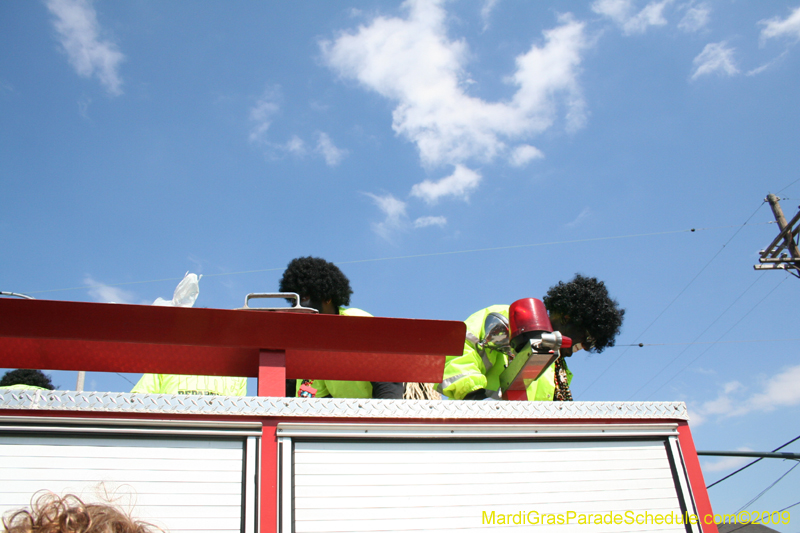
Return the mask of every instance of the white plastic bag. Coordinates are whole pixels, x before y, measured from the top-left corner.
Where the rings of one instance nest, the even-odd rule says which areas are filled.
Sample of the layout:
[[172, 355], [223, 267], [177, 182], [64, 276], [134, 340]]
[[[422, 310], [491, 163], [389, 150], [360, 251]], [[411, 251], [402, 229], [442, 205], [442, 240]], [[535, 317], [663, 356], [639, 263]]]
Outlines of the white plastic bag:
[[193, 306], [199, 294], [199, 281], [202, 276], [187, 272], [182, 280], [175, 289], [172, 300], [165, 300], [159, 296], [153, 303], [153, 305], [160, 306], [189, 307]]

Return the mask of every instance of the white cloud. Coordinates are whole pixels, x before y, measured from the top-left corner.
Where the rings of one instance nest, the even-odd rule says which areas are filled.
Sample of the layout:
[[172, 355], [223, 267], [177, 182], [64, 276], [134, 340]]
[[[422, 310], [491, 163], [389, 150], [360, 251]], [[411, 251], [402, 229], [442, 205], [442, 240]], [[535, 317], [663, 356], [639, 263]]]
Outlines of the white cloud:
[[578, 215], [574, 220], [565, 225], [570, 228], [575, 227], [579, 225], [590, 216], [592, 212], [589, 207], [585, 207]]
[[96, 11], [88, 0], [47, 0], [47, 7], [55, 17], [53, 24], [59, 36], [60, 43], [67, 55], [70, 63], [79, 75], [87, 78], [96, 76], [111, 95], [122, 95], [122, 80], [118, 72], [119, 66], [125, 58], [113, 42], [100, 39], [100, 27], [97, 21]]
[[293, 135], [285, 145], [283, 145], [283, 149], [293, 154], [298, 155], [303, 155], [306, 153], [306, 149], [304, 141], [299, 137], [297, 135]]
[[701, 76], [717, 72], [731, 76], [737, 74], [739, 70], [736, 65], [733, 56], [735, 49], [727, 46], [727, 42], [723, 41], [718, 43], [710, 43], [706, 45], [704, 49], [693, 61], [695, 68], [691, 78], [693, 80]]
[[469, 169], [461, 165], [456, 165], [453, 174], [443, 178], [436, 182], [426, 180], [413, 186], [410, 195], [423, 199], [427, 204], [436, 204], [441, 197], [453, 196], [467, 201], [471, 192], [477, 187], [482, 177], [479, 173]]
[[484, 0], [483, 5], [481, 9], [481, 18], [483, 22], [483, 31], [487, 31], [489, 24], [489, 20], [491, 13], [496, 6], [499, 2], [499, 0]]
[[708, 25], [710, 18], [711, 9], [709, 5], [705, 3], [701, 3], [696, 6], [690, 6], [679, 23], [678, 28], [685, 32], [690, 33], [699, 31]]
[[787, 18], [783, 19], [776, 17], [758, 22], [765, 26], [761, 32], [761, 39], [764, 40], [769, 38], [784, 37], [789, 37], [800, 41], [800, 7], [796, 7]]
[[326, 133], [320, 132], [318, 135], [318, 142], [315, 151], [323, 156], [328, 166], [337, 166], [347, 154], [347, 150], [337, 148]]
[[406, 203], [397, 199], [392, 194], [387, 194], [382, 196], [369, 193], [364, 193], [372, 199], [385, 216], [384, 222], [373, 224], [374, 231], [383, 238], [389, 240], [391, 236], [392, 232], [403, 228], [406, 221]]
[[78, 105], [79, 113], [81, 117], [87, 120], [89, 119], [88, 111], [89, 107], [92, 102], [91, 98], [85, 97], [78, 101]]
[[131, 292], [96, 281], [90, 276], [86, 276], [83, 283], [89, 286], [89, 294], [96, 302], [105, 303], [134, 303], [135, 295]]
[[769, 412], [782, 407], [794, 407], [800, 404], [800, 389], [797, 385], [800, 381], [800, 364], [786, 369], [780, 373], [771, 376], [759, 383], [762, 389], [758, 392], [747, 394], [748, 387], [737, 381], [727, 383], [715, 399], [703, 403], [692, 410], [698, 414], [699, 419], [704, 421], [713, 416], [720, 418], [743, 416], [753, 412]]
[[393, 113], [393, 129], [399, 135], [416, 144], [424, 165], [458, 164], [474, 159], [486, 162], [509, 152], [506, 142], [526, 138], [550, 128], [563, 104], [567, 109], [567, 119], [571, 128], [580, 127], [585, 120], [585, 106], [577, 80], [582, 51], [588, 47], [583, 24], [566, 15], [561, 17], [557, 27], [544, 31], [544, 42], [541, 47], [533, 45], [529, 51], [516, 58], [516, 72], [505, 80], [517, 89], [509, 101], [489, 102], [469, 95], [466, 90], [470, 79], [464, 68], [470, 54], [466, 42], [449, 38], [443, 1], [407, 0], [403, 5], [408, 13], [406, 18], [377, 17], [353, 32], [344, 32], [336, 40], [320, 42], [323, 57], [328, 66], [344, 78], [355, 79], [363, 86], [397, 103]]
[[[702, 466], [702, 470], [704, 473], [709, 472], [716, 472], [736, 469], [753, 460], [753, 458], [743, 457], [726, 457], [716, 461], [703, 461]], [[740, 448], [736, 451], [752, 451], [750, 448]]]
[[442, 227], [447, 224], [447, 219], [443, 216], [427, 216], [418, 218], [414, 222], [414, 228], [421, 228], [435, 225], [436, 226]]
[[265, 142], [265, 135], [271, 124], [273, 116], [278, 112], [279, 106], [276, 101], [279, 96], [279, 87], [268, 87], [263, 94], [257, 101], [254, 107], [250, 108], [250, 119], [254, 124], [249, 136], [250, 142]]
[[661, 26], [667, 23], [663, 15], [664, 8], [673, 2], [670, 0], [652, 1], [641, 10], [634, 14], [634, 0], [596, 0], [591, 7], [594, 12], [610, 19], [620, 27], [625, 35], [642, 34], [651, 26]]
[[520, 145], [513, 150], [510, 157], [510, 165], [517, 167], [522, 167], [532, 160], [535, 159], [543, 158], [544, 154], [536, 147], [529, 145]]
[[761, 73], [770, 68], [782, 60], [787, 54], [789, 50], [785, 50], [775, 58], [764, 64], [747, 72], [746, 75], [749, 76], [753, 76]]

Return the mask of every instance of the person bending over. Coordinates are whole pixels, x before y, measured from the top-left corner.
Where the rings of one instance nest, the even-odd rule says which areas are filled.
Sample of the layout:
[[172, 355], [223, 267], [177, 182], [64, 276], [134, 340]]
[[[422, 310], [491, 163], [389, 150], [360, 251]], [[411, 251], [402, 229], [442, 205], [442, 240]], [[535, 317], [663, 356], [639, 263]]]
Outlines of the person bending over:
[[[606, 348], [613, 346], [621, 327], [625, 311], [610, 297], [604, 282], [577, 274], [573, 280], [566, 283], [562, 281], [551, 287], [543, 298], [554, 331], [559, 331], [573, 340], [572, 347], [560, 350], [560, 357], [536, 380], [530, 382], [527, 387], [528, 401], [572, 401], [572, 396], [569, 388], [572, 377], [565, 359], [577, 351], [584, 350], [600, 353]], [[447, 357], [443, 381], [437, 389], [450, 398], [460, 400], [500, 399], [499, 376], [508, 364], [508, 357], [504, 352], [486, 347], [482, 351], [476, 342], [484, 337], [484, 323], [489, 313], [498, 313], [507, 319], [509, 315], [509, 305], [493, 305], [475, 313], [466, 320], [467, 334], [462, 355]]]

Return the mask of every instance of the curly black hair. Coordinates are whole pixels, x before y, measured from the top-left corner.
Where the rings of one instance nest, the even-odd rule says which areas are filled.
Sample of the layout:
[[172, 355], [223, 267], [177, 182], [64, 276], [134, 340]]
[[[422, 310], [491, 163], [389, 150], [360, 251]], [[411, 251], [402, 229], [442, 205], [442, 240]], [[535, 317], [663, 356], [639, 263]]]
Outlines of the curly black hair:
[[50, 377], [39, 370], [23, 369], [7, 371], [0, 380], [0, 386], [23, 385], [27, 385], [39, 387], [51, 390], [55, 389]]
[[279, 288], [280, 292], [293, 292], [303, 296], [309, 296], [313, 302], [322, 302], [330, 300], [335, 307], [346, 306], [350, 304], [350, 297], [353, 292], [348, 279], [337, 266], [323, 259], [309, 256], [294, 259], [289, 263], [280, 280]]
[[556, 313], [567, 319], [571, 323], [586, 330], [594, 341], [592, 350], [598, 353], [602, 352], [605, 348], [614, 346], [616, 337], [620, 330], [625, 312], [625, 310], [620, 308], [617, 301], [609, 297], [608, 290], [602, 281], [576, 274], [574, 279], [568, 283], [560, 282], [556, 285], [551, 287], [543, 298], [546, 308], [550, 314]]

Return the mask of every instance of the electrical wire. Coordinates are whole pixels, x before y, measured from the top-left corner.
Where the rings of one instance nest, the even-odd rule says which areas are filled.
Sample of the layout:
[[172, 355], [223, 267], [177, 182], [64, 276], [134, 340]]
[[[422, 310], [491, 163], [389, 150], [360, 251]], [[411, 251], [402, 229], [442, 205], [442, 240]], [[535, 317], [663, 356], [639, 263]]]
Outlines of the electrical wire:
[[[716, 485], [751, 466], [756, 463], [762, 460], [764, 458], [759, 458], [744, 466], [709, 485], [706, 488], [708, 489]], [[800, 439], [800, 434], [794, 438], [780, 446], [771, 451], [776, 452], [782, 449], [796, 441]]]
[[130, 384], [135, 386], [135, 383], [130, 380], [125, 376], [122, 374], [118, 372], [116, 372], [116, 374], [124, 379], [130, 383]]
[[798, 178], [798, 179], [794, 181], [788, 185], [776, 192], [778, 192], [779, 193], [791, 186], [800, 181], [800, 178]]
[[759, 499], [798, 466], [800, 466], [800, 462], [796, 461], [795, 460], [795, 464], [786, 472], [782, 475], [776, 480], [763, 490], [756, 496], [737, 510], [735, 514], [737, 514], [748, 507], [754, 503]]
[[[452, 255], [499, 251], [534, 247], [595, 242], [633, 238], [648, 237], [705, 231], [738, 227], [737, 233], [747, 222], [741, 226], [735, 225], [709, 227], [636, 234], [558, 241], [535, 243], [497, 247], [419, 254], [334, 262], [335, 265], [357, 264], [362, 263], [421, 258]], [[272, 268], [210, 274], [203, 274], [204, 277], [216, 277], [282, 271], [285, 267]], [[113, 287], [183, 280], [179, 277], [167, 278], [107, 284], [108, 287]], [[78, 290], [87, 290], [94, 287], [88, 285], [56, 289], [50, 289], [34, 291], [26, 291], [26, 294], [37, 294]], [[775, 222], [763, 222], [755, 225], [761, 225], [770, 224]]]
[[800, 501], [797, 502], [777, 511], [779, 513], [789, 509], [798, 505], [800, 505]]
[[[660, 318], [674, 303], [694, 282], [719, 255], [726, 247], [759, 211], [767, 200], [763, 200], [756, 209], [743, 224], [739, 225], [737, 230], [720, 249], [701, 269], [686, 285], [636, 338], [635, 342], [639, 340]], [[586, 388], [581, 391], [582, 394], [587, 392], [624, 356], [630, 348], [626, 348], [623, 352], [612, 361]]]
[[764, 339], [744, 340], [722, 341], [687, 342], [669, 343], [650, 343], [628, 344], [618, 344], [615, 346], [636, 346], [640, 347], [661, 346], [699, 345], [718, 344], [749, 343], [781, 342], [800, 341], [800, 338], [792, 338], [790, 339]]
[[[707, 353], [714, 345], [711, 345], [674, 374], [660, 386], [649, 394], [647, 400], [659, 391], [681, 373]], [[720, 340], [737, 326], [759, 305], [765, 300], [783, 283], [789, 278], [785, 276], [775, 287], [760, 300], [731, 327], [720, 336], [717, 340]]]
[[626, 399], [629, 400], [645, 388], [659, 376], [685, 353], [690, 349], [691, 345], [695, 343], [717, 322], [760, 280], [763, 279], [763, 276], [758, 276], [753, 283], [749, 286], [712, 322], [683, 350], [674, 357], [638, 389]]

